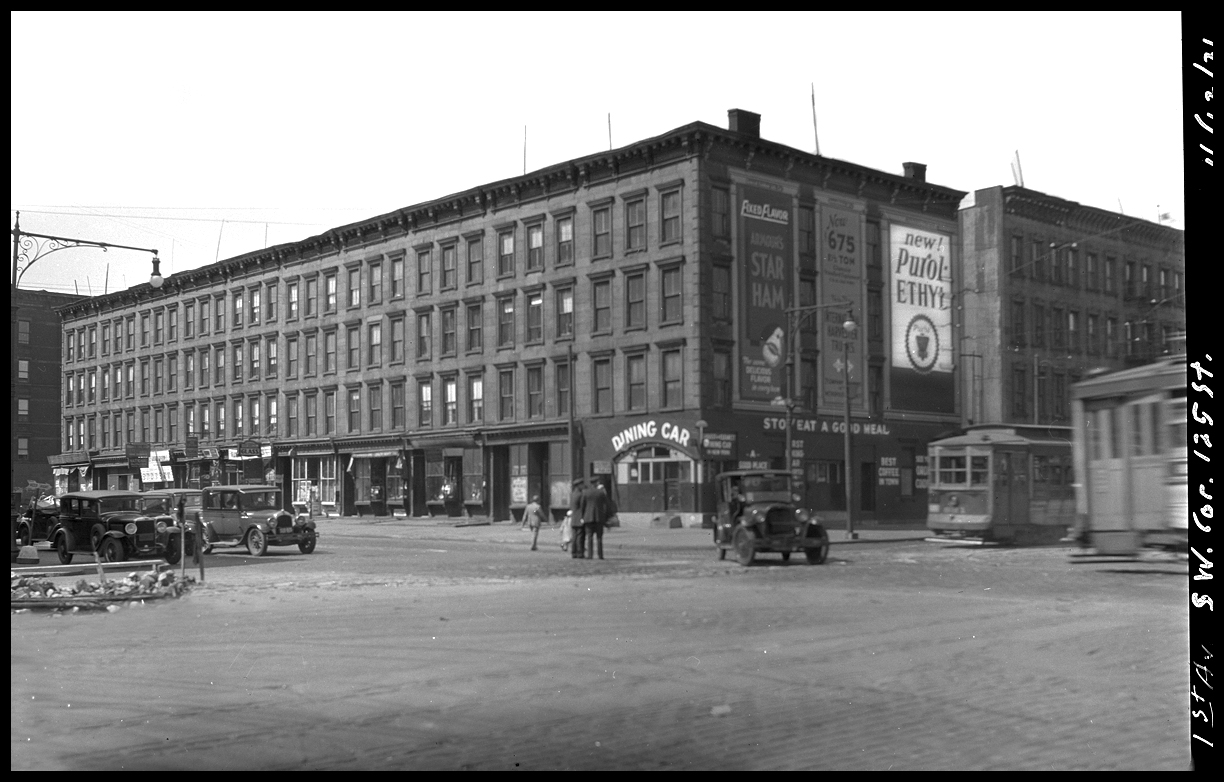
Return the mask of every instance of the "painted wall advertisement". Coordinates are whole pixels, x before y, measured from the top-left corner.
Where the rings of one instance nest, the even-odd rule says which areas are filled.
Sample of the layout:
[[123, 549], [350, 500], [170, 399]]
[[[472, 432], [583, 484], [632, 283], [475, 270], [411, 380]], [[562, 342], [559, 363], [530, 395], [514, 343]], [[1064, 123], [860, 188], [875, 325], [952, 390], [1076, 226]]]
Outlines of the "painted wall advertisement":
[[[821, 256], [821, 305], [845, 303], [845, 307], [833, 306], [817, 311], [813, 316], [819, 323], [822, 388], [822, 405], [840, 408], [844, 404], [847, 375], [849, 377], [852, 407], [863, 410], [865, 404], [862, 383], [865, 371], [862, 365], [865, 313], [863, 305], [863, 263], [862, 220], [859, 214], [826, 206], [822, 208], [820, 215], [819, 251]], [[850, 311], [859, 325], [855, 333], [848, 341], [844, 323]]]
[[891, 400], [893, 408], [938, 413], [954, 413], [952, 322], [952, 305], [951, 236], [894, 224], [890, 228], [889, 294], [891, 305]]
[[785, 378], [786, 334], [786, 310], [789, 305], [794, 265], [791, 198], [787, 194], [746, 186], [740, 189], [739, 229], [740, 245], [740, 263], [743, 273], [744, 316], [741, 321], [740, 396], [745, 400], [770, 402], [781, 396]]

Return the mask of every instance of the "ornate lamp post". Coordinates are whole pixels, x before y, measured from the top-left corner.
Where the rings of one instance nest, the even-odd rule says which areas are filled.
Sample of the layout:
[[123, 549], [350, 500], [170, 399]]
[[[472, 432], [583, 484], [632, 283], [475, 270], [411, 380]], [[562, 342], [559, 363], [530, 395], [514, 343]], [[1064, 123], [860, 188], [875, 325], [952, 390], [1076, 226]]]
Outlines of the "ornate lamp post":
[[17, 211], [15, 224], [11, 232], [14, 238], [13, 249], [13, 260], [11, 289], [15, 291], [18, 287], [22, 276], [34, 263], [55, 252], [75, 247], [100, 247], [104, 252], [111, 248], [126, 249], [152, 253], [152, 271], [149, 282], [154, 289], [158, 289], [163, 285], [164, 279], [160, 273], [160, 262], [157, 249], [144, 248], [72, 238], [29, 233], [21, 230], [19, 219], [21, 214]]
[[849, 348], [850, 341], [857, 329], [857, 324], [853, 318], [852, 312], [848, 312], [843, 328], [846, 335], [842, 345], [842, 360], [845, 373], [844, 412], [844, 442], [846, 525], [845, 538], [850, 539], [858, 539], [853, 526], [853, 490], [852, 449]]

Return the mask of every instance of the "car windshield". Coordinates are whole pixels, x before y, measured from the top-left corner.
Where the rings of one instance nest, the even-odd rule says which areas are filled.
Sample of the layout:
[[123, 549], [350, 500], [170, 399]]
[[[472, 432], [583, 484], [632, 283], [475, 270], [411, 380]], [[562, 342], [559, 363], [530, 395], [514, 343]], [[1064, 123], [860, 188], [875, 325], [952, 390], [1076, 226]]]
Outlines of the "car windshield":
[[788, 488], [786, 476], [765, 475], [767, 476], [746, 476], [742, 479], [741, 490], [745, 493], [761, 493], [786, 492]]
[[263, 492], [244, 492], [242, 499], [242, 506], [244, 510], [270, 510], [279, 508], [278, 493], [274, 491], [265, 491]]
[[141, 498], [139, 503], [141, 512], [150, 515], [163, 515], [169, 512], [169, 498], [162, 496]]
[[136, 510], [136, 498], [132, 497], [106, 497], [101, 500], [99, 506], [100, 512], [105, 513]]

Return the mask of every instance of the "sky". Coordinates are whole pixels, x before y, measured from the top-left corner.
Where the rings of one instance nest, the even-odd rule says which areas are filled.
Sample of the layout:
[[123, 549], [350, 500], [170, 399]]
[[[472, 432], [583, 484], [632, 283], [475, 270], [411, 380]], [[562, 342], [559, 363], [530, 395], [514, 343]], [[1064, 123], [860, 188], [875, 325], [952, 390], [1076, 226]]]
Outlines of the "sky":
[[[1018, 153], [1025, 187], [1151, 221], [1168, 212], [1167, 224], [1184, 229], [1181, 21], [1179, 12], [1111, 13], [1074, 13], [457, 13], [11, 12], [11, 226], [19, 210], [22, 231], [159, 250], [163, 274], [183, 271], [524, 173], [554, 164], [645, 139], [699, 120], [725, 129], [731, 107], [760, 113], [763, 138], [822, 155], [900, 175], [903, 161], [926, 163], [928, 181], [963, 191], [1014, 183], [1012, 163]], [[43, 257], [22, 277], [21, 288], [99, 295], [148, 281], [150, 254], [123, 250], [67, 249]]]

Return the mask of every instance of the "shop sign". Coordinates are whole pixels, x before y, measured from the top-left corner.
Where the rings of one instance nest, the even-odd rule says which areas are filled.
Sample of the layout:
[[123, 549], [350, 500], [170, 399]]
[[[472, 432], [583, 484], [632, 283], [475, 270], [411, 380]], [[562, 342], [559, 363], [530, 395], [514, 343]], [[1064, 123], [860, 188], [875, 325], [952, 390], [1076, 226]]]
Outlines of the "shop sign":
[[897, 457], [891, 456], [889, 457], [881, 457], [877, 469], [877, 482], [879, 486], [900, 486], [900, 469], [897, 465]]
[[703, 457], [713, 459], [735, 459], [737, 444], [737, 433], [714, 433], [706, 432], [702, 441]]
[[528, 500], [528, 478], [525, 476], [516, 476], [511, 478], [511, 504], [518, 505], [525, 505]]
[[209, 447], [199, 448], [199, 457], [203, 459], [210, 459], [215, 460], [221, 457], [217, 448]]
[[272, 458], [272, 450], [273, 450], [271, 445], [261, 445], [260, 448], [260, 454], [261, 458], [266, 459]]
[[739, 234], [741, 241], [739, 262], [743, 271], [744, 315], [741, 325], [740, 344], [744, 346], [740, 358], [740, 391], [742, 399], [768, 402], [781, 395], [785, 356], [788, 350], [786, 331], [786, 308], [791, 305], [788, 294], [793, 284], [794, 260], [791, 215], [791, 197], [786, 194], [755, 187], [742, 187], [740, 191]]
[[238, 453], [239, 457], [256, 457], [260, 455], [260, 447], [257, 442], [248, 440], [240, 443], [238, 449]]
[[[830, 418], [798, 418], [791, 421], [795, 432], [843, 434], [845, 430], [845, 420]], [[887, 437], [892, 435], [889, 424], [875, 423], [851, 422], [851, 435], [861, 435]], [[787, 422], [784, 417], [766, 417], [763, 422], [763, 429], [768, 432], [773, 431], [785, 432]]]
[[134, 473], [140, 471], [147, 462], [151, 450], [149, 443], [139, 443], [133, 442], [126, 445], [125, 450], [125, 454], [127, 458], [129, 471]]
[[199, 438], [194, 436], [186, 438], [185, 453], [185, 457], [188, 459], [196, 459], [199, 455]]
[[648, 421], [635, 424], [626, 428], [612, 437], [613, 450], [618, 453], [639, 442], [650, 440], [661, 440], [678, 445], [682, 448], [689, 448], [692, 436], [689, 430], [679, 424], [665, 420], [661, 422], [652, 419]]
[[951, 236], [895, 224], [890, 227], [889, 293], [892, 325], [890, 373], [894, 407], [933, 412], [951, 412], [953, 408], [952, 303], [952, 275]]

